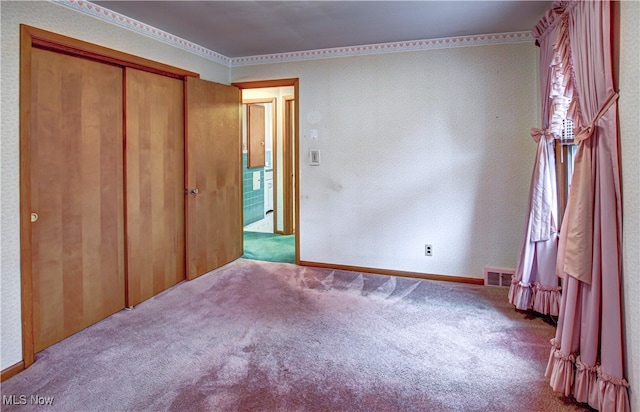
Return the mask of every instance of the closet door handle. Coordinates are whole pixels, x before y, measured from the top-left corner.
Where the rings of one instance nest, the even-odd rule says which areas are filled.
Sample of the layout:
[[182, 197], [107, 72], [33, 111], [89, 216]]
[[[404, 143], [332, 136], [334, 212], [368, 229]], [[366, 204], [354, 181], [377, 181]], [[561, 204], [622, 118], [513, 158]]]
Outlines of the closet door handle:
[[194, 189], [185, 189], [185, 194], [190, 194], [197, 195], [199, 192], [200, 191], [196, 188], [192, 188]]

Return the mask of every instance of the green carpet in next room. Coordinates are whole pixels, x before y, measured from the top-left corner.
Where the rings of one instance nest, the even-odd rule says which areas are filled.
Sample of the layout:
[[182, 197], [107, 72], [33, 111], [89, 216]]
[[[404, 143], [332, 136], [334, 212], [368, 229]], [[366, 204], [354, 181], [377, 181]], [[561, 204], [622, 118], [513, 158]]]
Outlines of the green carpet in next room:
[[290, 263], [295, 263], [295, 235], [281, 235], [270, 233], [263, 233], [244, 231], [244, 258], [263, 261]]

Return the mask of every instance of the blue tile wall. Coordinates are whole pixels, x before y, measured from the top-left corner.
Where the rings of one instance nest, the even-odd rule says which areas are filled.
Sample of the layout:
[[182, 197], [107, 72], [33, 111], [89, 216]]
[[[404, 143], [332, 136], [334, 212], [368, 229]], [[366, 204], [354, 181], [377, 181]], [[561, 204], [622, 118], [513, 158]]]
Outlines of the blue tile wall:
[[[247, 168], [248, 160], [247, 153], [243, 153], [242, 157], [243, 165], [243, 208], [244, 224], [245, 226], [264, 218], [264, 168], [262, 167], [249, 169]], [[261, 184], [259, 190], [253, 190], [253, 172], [259, 171]]]

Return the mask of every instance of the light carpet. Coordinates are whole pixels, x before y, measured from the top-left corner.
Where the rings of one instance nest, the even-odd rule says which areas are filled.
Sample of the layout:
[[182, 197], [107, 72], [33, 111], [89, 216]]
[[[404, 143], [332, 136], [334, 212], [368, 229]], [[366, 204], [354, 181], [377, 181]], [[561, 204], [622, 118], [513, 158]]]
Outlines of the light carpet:
[[241, 259], [191, 282], [184, 282], [128, 311], [120, 312], [39, 353], [33, 366], [2, 384], [2, 398], [13, 395], [30, 400], [32, 395], [54, 398], [52, 406], [3, 406], [1, 410], [112, 411], [513, 411], [575, 411], [588, 410], [553, 392], [543, 376], [555, 327], [543, 319], [513, 309], [507, 302], [506, 289], [366, 274]]

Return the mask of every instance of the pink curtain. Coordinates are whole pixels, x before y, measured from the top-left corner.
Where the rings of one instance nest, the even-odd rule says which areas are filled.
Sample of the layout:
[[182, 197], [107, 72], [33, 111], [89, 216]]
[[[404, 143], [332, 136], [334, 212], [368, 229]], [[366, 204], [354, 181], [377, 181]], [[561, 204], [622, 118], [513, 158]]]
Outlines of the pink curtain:
[[613, 86], [610, 28], [610, 1], [567, 1], [554, 3], [554, 9], [561, 13], [559, 29], [567, 33], [557, 36], [563, 39], [558, 49], [562, 59], [570, 62], [570, 72], [574, 89], [569, 115], [576, 125], [576, 140], [579, 144], [576, 156], [571, 190], [560, 235], [557, 263], [557, 273], [563, 280], [563, 291], [556, 335], [553, 341], [546, 374], [553, 389], [602, 411], [629, 412], [628, 384], [624, 377], [624, 354], [622, 320], [621, 281], [621, 239], [622, 233], [619, 161], [618, 157], [617, 96]]
[[541, 95], [547, 97], [542, 99], [542, 128], [531, 128], [531, 134], [537, 145], [537, 149], [529, 194], [528, 215], [515, 273], [509, 292], [509, 300], [517, 309], [524, 310], [532, 309], [543, 314], [559, 315], [560, 290], [555, 270], [557, 250], [557, 209], [555, 157], [553, 147], [557, 131], [552, 127], [555, 108], [552, 98], [554, 91], [551, 66], [554, 59], [553, 42], [557, 24], [552, 13], [548, 13], [533, 30], [540, 46], [540, 75]]

